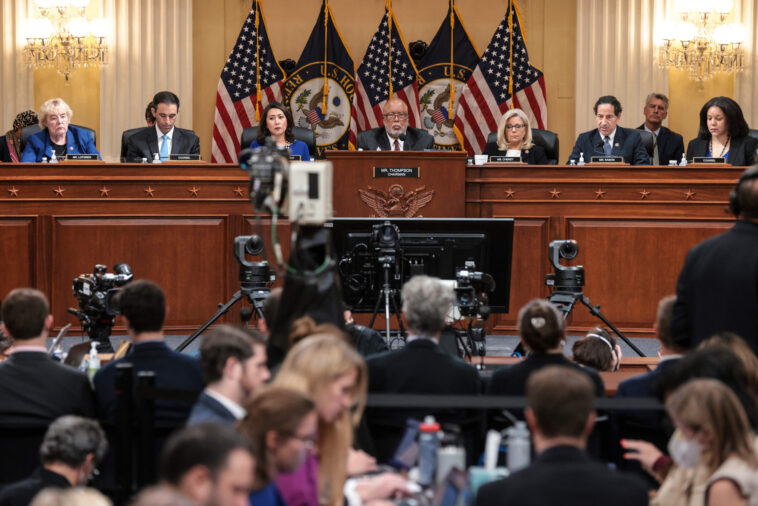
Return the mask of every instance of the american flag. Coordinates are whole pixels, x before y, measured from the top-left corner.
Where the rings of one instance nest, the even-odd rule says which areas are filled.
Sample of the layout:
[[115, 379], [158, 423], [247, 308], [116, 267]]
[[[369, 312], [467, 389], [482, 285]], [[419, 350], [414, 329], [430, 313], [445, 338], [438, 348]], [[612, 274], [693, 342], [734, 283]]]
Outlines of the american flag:
[[469, 79], [463, 92], [456, 112], [455, 129], [460, 141], [469, 154], [482, 153], [485, 147], [488, 134], [497, 130], [497, 124], [502, 114], [511, 108], [520, 108], [525, 112], [533, 127], [544, 129], [547, 123], [547, 108], [544, 76], [541, 71], [530, 64], [522, 29], [519, 11], [515, 4], [515, 0], [511, 0], [509, 10], [498, 27], [483, 56]]
[[[268, 39], [265, 23], [259, 0], [253, 0], [252, 7], [243, 25], [237, 40], [225, 64], [218, 84], [212, 146], [212, 163], [233, 163], [237, 161], [240, 148], [240, 139], [243, 129], [256, 125], [256, 104], [261, 114], [267, 103], [274, 101], [282, 102], [284, 75], [276, 60]], [[260, 103], [257, 96], [258, 81], [260, 82]]]
[[[420, 117], [418, 88], [416, 78], [417, 72], [393, 15], [390, 10], [386, 10], [378, 29], [372, 38], [362, 62], [356, 71], [355, 88], [350, 129], [350, 146], [355, 148], [358, 132], [383, 125], [383, 105], [390, 98], [389, 77], [391, 72], [393, 93], [408, 104], [409, 114], [409, 124], [417, 128], [421, 123]], [[391, 19], [391, 53], [389, 39]]]

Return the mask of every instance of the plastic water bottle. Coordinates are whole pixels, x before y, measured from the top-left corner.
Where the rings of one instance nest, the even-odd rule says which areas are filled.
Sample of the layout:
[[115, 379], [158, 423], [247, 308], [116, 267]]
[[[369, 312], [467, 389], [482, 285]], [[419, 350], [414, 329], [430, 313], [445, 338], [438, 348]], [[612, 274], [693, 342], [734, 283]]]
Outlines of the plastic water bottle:
[[682, 158], [679, 164], [681, 166], [686, 166], [687, 164], [686, 154], [684, 154], [683, 153]]
[[466, 454], [465, 450], [461, 444], [459, 438], [454, 437], [448, 438], [446, 433], [437, 452], [436, 484], [444, 481], [452, 469], [456, 468], [463, 471], [466, 471]]
[[427, 416], [419, 427], [420, 434], [419, 439], [419, 484], [425, 487], [431, 485], [436, 465], [437, 453], [439, 445], [439, 436], [440, 426], [433, 416]]
[[576, 160], [572, 159], [569, 160], [569, 165], [574, 166], [576, 165]]
[[509, 473], [513, 473], [530, 465], [531, 454], [530, 433], [524, 421], [517, 421], [514, 426], [510, 427], [506, 432], [508, 439], [507, 465]]
[[91, 347], [89, 353], [89, 357], [87, 363], [87, 373], [91, 381], [94, 376], [101, 366], [101, 362], [98, 353], [97, 348], [97, 344], [95, 341], [91, 341]]
[[583, 156], [583, 152], [581, 152], [580, 155], [577, 165], [583, 166], [584, 164], [585, 166], [585, 160]]
[[160, 159], [160, 157], [158, 153], [154, 153], [154, 157], [152, 163], [154, 164], [158, 164], [162, 163]]
[[41, 160], [41, 163], [49, 163], [48, 158], [45, 156], [43, 156]]

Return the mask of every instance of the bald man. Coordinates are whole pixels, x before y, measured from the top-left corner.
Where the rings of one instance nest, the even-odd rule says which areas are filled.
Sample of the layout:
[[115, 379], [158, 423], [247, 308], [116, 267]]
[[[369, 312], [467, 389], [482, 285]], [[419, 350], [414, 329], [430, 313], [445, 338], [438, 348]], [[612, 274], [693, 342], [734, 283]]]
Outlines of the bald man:
[[357, 149], [366, 150], [422, 151], [433, 148], [434, 138], [426, 131], [408, 126], [408, 105], [396, 96], [386, 101], [383, 110], [383, 126], [359, 133], [357, 139]]

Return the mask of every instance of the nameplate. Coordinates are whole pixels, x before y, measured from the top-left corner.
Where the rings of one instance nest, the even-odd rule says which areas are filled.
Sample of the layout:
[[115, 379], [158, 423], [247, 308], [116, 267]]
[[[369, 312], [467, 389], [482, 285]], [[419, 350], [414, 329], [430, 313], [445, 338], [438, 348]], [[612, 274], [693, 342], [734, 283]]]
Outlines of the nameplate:
[[68, 161], [98, 161], [98, 154], [67, 154], [65, 159]]
[[693, 157], [692, 163], [718, 164], [726, 164], [726, 158], [722, 157]]
[[171, 154], [169, 157], [169, 161], [200, 161], [200, 154]]
[[290, 154], [289, 156], [289, 160], [292, 161], [300, 161], [302, 160], [302, 156], [300, 155], [294, 155]]
[[494, 155], [489, 157], [489, 163], [520, 163], [522, 160], [520, 156], [512, 156]]
[[623, 157], [619, 156], [594, 156], [589, 160], [593, 163], [624, 163]]
[[373, 167], [373, 178], [419, 178], [420, 174], [420, 167]]

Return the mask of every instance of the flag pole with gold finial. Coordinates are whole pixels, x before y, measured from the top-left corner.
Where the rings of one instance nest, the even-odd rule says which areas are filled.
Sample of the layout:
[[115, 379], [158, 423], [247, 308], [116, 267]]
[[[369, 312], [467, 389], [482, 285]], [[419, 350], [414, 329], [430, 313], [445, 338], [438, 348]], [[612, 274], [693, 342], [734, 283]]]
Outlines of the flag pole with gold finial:
[[392, 70], [392, 22], [393, 18], [392, 7], [392, 0], [386, 0], [386, 8], [388, 12], [388, 38], [389, 54], [388, 58], [389, 82], [389, 91], [388, 100], [392, 98], [394, 93], [393, 93]]
[[454, 111], [455, 93], [454, 66], [454, 39], [455, 17], [454, 10], [455, 12], [454, 0], [450, 0], [450, 77], [449, 92], [450, 96], [449, 103], [449, 119], [452, 119], [452, 115]]
[[329, 11], [328, 0], [324, 0], [324, 59], [323, 66], [324, 78], [322, 102], [322, 114], [326, 114], [327, 110], [328, 94], [328, 54], [328, 31]]
[[256, 47], [256, 89], [255, 118], [256, 122], [259, 122], [261, 118], [261, 110], [260, 112], [262, 98], [260, 78], [260, 52], [259, 15], [260, 7], [259, 0], [255, 0], [255, 25]]
[[511, 99], [511, 109], [513, 106], [513, 101], [512, 97], [513, 93], [513, 27], [513, 0], [509, 0], [508, 4], [509, 8], [508, 20], [509, 26], [509, 81], [508, 92]]

